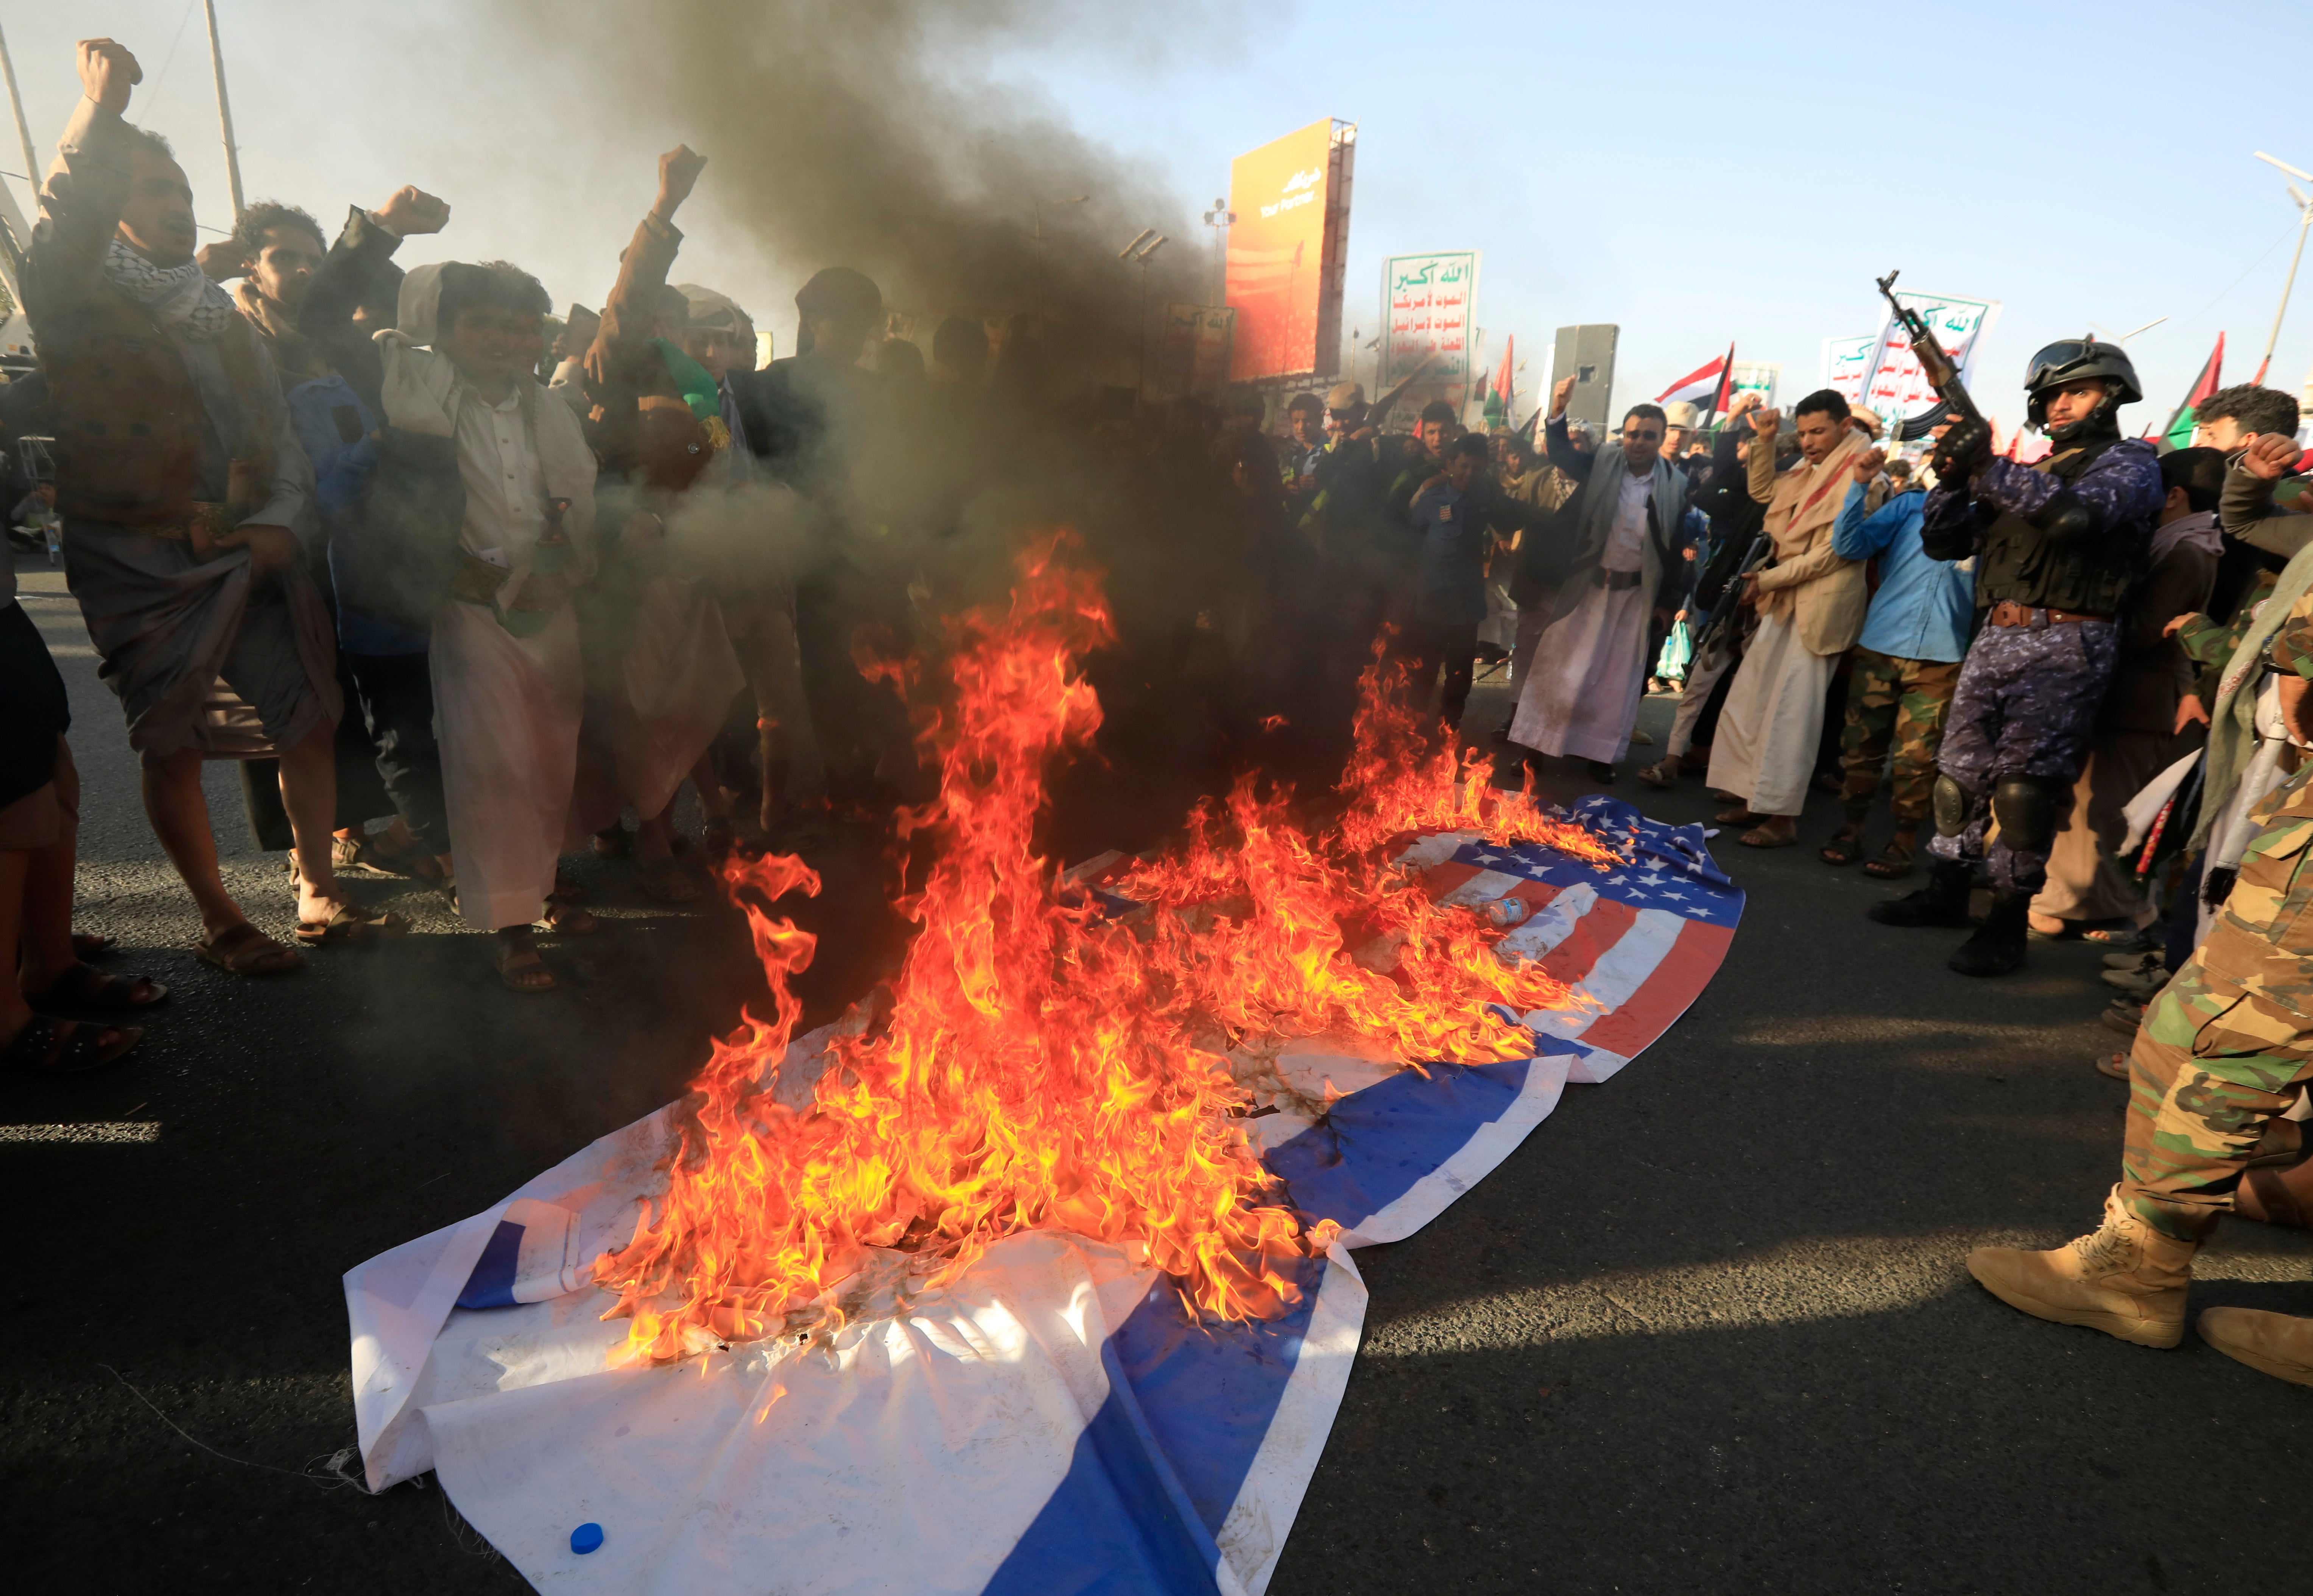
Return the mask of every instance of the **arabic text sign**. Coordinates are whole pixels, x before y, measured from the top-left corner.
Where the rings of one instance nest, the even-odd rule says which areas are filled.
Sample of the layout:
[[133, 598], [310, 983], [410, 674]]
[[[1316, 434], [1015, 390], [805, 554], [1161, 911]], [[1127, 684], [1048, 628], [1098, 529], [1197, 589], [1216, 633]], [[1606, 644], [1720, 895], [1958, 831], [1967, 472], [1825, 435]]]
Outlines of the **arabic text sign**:
[[1378, 385], [1385, 391], [1412, 373], [1426, 355], [1436, 355], [1422, 373], [1420, 385], [1426, 390], [1435, 386], [1444, 396], [1465, 395], [1473, 374], [1474, 295], [1480, 258], [1476, 250], [1394, 256], [1384, 262], [1385, 331]]
[[1738, 362], [1734, 364], [1727, 400], [1730, 408], [1736, 399], [1746, 393], [1758, 393], [1762, 405], [1771, 408], [1775, 404], [1781, 367], [1780, 363], [1749, 363]]
[[1878, 338], [1871, 335], [1825, 339], [1825, 384], [1852, 404], [1861, 400], [1872, 355], [1878, 346]]
[[1163, 370], [1171, 392], [1216, 397], [1226, 383], [1235, 311], [1229, 308], [1171, 303], [1165, 306]]
[[1225, 303], [1236, 312], [1229, 377], [1237, 381], [1311, 372], [1315, 368], [1332, 125], [1329, 117], [1234, 160], [1229, 203], [1236, 216], [1227, 237]]
[[[1908, 421], [1926, 415], [1939, 401], [1912, 349], [1909, 338], [1890, 315], [1875, 343], [1875, 353], [1862, 402], [1879, 415]], [[2000, 303], [1898, 291], [1898, 302], [1922, 317], [1966, 381], [1970, 373], [1974, 350], [1998, 314]]]

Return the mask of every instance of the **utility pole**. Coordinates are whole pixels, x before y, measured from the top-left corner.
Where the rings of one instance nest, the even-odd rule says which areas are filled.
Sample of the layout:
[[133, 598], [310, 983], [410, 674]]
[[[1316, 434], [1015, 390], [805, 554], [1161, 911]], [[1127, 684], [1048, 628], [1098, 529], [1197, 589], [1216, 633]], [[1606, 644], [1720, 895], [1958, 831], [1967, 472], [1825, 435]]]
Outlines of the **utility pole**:
[[[0, 184], [0, 227], [8, 233], [4, 249], [0, 249], [0, 273], [12, 307], [21, 305], [19, 263], [31, 241], [26, 222], [4, 184]], [[4, 75], [25, 164], [28, 185], [37, 194], [41, 176], [22, 105], [17, 82], [4, 32], [0, 32], [0, 75]]]
[[230, 193], [236, 224], [244, 207], [243, 195], [218, 31], [215, 0], [204, 0]]
[[[2304, 251], [2309, 226], [2313, 228], [2313, 198], [2300, 191], [2293, 182], [2286, 186], [2293, 201], [2298, 205], [2300, 215], [2296, 245], [2271, 332], [2253, 382], [2263, 384], [2293, 287], [2294, 279]], [[2255, 157], [2301, 180], [2313, 184], [2313, 175], [2261, 152], [2254, 152]]]

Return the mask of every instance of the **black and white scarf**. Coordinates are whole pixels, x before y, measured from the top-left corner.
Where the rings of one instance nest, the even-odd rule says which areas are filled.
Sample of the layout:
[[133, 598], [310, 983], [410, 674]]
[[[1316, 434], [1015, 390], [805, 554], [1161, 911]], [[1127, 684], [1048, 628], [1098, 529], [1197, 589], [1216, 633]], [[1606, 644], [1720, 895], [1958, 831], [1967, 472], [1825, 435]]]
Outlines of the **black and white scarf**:
[[225, 289], [207, 279], [197, 261], [189, 260], [172, 267], [158, 267], [116, 237], [107, 246], [103, 270], [110, 284], [145, 309], [163, 328], [193, 343], [213, 342], [240, 313]]

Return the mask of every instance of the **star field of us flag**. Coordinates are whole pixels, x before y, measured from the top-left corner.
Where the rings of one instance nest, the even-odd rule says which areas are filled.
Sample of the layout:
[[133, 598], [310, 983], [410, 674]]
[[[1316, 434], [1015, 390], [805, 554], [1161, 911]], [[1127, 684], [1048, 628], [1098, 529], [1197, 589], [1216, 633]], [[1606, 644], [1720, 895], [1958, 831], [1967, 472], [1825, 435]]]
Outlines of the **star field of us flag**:
[[[1669, 1027], [1710, 981], [1733, 934], [1744, 899], [1711, 861], [1699, 827], [1666, 828], [1611, 798], [1590, 797], [1569, 812], [1631, 854], [1629, 865], [1603, 871], [1538, 845], [1500, 846], [1464, 833], [1419, 837], [1403, 853], [1438, 899], [1496, 909], [1511, 943], [1593, 1001], [1575, 1013], [1525, 1015], [1535, 1042], [1529, 1058], [1420, 1072], [1321, 1038], [1286, 1048], [1252, 1129], [1299, 1211], [1342, 1223], [1342, 1243], [1302, 1267], [1303, 1297], [1282, 1320], [1249, 1325], [1193, 1323], [1167, 1283], [1123, 1250], [1053, 1232], [1003, 1240], [951, 1286], [889, 1301], [810, 1346], [767, 1340], [653, 1370], [610, 1366], [627, 1325], [600, 1318], [612, 1298], [585, 1282], [591, 1261], [630, 1236], [637, 1204], [676, 1141], [669, 1108], [584, 1147], [490, 1209], [383, 1254], [346, 1274], [359, 1438], [369, 1485], [378, 1489], [432, 1469], [458, 1511], [541, 1592], [1087, 1596], [1187, 1592], [1258, 1596], [1269, 1583], [1337, 1411], [1360, 1337], [1367, 1295], [1349, 1250], [1410, 1235], [1512, 1153], [1571, 1084], [1604, 1082]], [[781, 1072], [779, 1096], [807, 1105], [828, 1033], [798, 1038]]]

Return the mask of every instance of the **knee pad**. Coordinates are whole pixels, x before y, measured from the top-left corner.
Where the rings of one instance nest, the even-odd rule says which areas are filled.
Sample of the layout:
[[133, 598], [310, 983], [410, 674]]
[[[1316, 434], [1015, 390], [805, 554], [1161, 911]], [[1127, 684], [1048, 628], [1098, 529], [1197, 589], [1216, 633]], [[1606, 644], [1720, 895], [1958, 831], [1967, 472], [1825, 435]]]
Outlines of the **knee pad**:
[[1939, 771], [1931, 793], [1932, 819], [1939, 835], [1948, 837], [1957, 836], [1966, 829], [1972, 799], [1966, 790], [1950, 776]]
[[2058, 802], [2051, 784], [2028, 776], [2009, 776], [2001, 777], [1994, 787], [1992, 802], [1992, 814], [1999, 825], [2001, 839], [2011, 852], [2045, 853], [2056, 835]]

